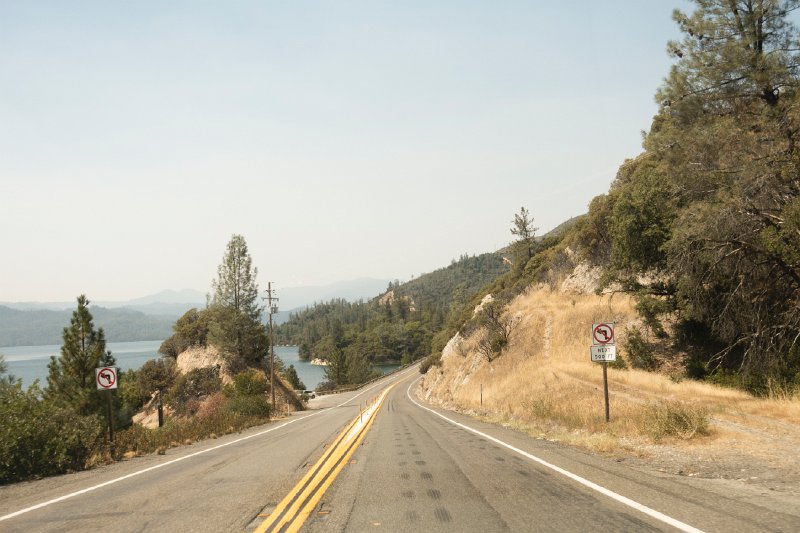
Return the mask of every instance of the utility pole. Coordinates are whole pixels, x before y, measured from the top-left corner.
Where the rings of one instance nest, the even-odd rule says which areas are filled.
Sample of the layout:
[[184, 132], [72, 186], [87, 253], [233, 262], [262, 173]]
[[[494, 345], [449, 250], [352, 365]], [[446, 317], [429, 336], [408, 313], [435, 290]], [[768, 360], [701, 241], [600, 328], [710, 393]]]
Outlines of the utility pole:
[[272, 302], [277, 302], [279, 299], [273, 296], [274, 289], [272, 287], [272, 282], [268, 282], [267, 296], [269, 323], [269, 343], [270, 365], [270, 381], [271, 403], [271, 410], [274, 414], [276, 405], [274, 383], [275, 379], [274, 366], [274, 350], [273, 327], [273, 314], [278, 313], [278, 306]]

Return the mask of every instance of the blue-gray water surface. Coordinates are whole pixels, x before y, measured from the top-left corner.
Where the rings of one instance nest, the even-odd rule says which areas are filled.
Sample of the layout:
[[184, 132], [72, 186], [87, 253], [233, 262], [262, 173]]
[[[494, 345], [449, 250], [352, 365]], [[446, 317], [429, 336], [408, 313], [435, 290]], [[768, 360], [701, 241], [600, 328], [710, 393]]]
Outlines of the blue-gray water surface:
[[[42, 387], [46, 386], [47, 366], [51, 356], [60, 356], [60, 345], [42, 346], [0, 347], [0, 354], [4, 354], [8, 369], [8, 373], [22, 380], [23, 387], [28, 387], [38, 378]], [[123, 370], [138, 369], [148, 360], [159, 358], [157, 351], [162, 342], [158, 341], [117, 342], [107, 343], [107, 348], [116, 359], [117, 366]], [[308, 362], [299, 359], [297, 346], [275, 346], [275, 354], [287, 365], [294, 365], [300, 379], [307, 389], [314, 389], [321, 382], [325, 380], [325, 367], [312, 365]], [[385, 372], [395, 369], [398, 365], [379, 365], [376, 367]]]

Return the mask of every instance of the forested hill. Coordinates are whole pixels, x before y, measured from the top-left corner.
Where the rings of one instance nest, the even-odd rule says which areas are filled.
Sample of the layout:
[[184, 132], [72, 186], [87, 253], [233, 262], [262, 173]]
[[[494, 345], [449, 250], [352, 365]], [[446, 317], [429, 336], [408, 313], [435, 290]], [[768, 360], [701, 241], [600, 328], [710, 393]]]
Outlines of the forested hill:
[[[61, 343], [63, 328], [69, 325], [72, 310], [55, 311], [45, 310], [18, 310], [0, 305], [0, 346], [52, 345]], [[94, 317], [95, 326], [104, 328], [107, 341], [114, 342], [152, 340], [163, 339], [171, 335], [174, 318], [146, 315], [140, 312], [127, 309], [109, 309], [101, 307], [92, 307], [91, 311]]]
[[421, 276], [402, 284], [396, 282], [389, 287], [396, 297], [408, 299], [419, 312], [437, 314], [435, 322], [440, 322], [440, 318], [447, 315], [452, 307], [466, 304], [476, 293], [509, 269], [500, 253], [488, 253], [477, 256], [462, 255], [458, 260], [453, 260], [449, 266]]
[[463, 256], [446, 267], [418, 277], [406, 283], [393, 282], [385, 293], [367, 302], [350, 303], [343, 300], [335, 300], [315, 306], [291, 316], [288, 322], [279, 326], [276, 335], [277, 343], [300, 345], [301, 358], [321, 357], [330, 360], [341, 359], [345, 365], [354, 369], [350, 376], [342, 375], [337, 381], [341, 383], [358, 381], [357, 373], [363, 371], [363, 362], [398, 361], [411, 361], [428, 355], [431, 350], [431, 342], [435, 334], [442, 330], [453, 310], [460, 310], [479, 290], [505, 272], [507, 268], [501, 255], [497, 253], [489, 253], [478, 256]]

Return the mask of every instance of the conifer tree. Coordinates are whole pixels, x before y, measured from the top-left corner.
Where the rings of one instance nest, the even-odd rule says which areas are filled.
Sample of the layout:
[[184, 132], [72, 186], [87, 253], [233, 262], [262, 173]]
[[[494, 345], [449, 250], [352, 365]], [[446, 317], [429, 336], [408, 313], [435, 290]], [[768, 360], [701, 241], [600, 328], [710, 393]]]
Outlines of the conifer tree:
[[523, 206], [520, 210], [519, 214], [515, 214], [514, 220], [512, 221], [513, 225], [510, 231], [518, 239], [512, 245], [515, 255], [516, 263], [519, 268], [524, 268], [528, 261], [533, 257], [535, 233], [538, 229], [533, 226], [533, 217], [531, 217], [529, 211]]
[[49, 398], [72, 407], [80, 414], [84, 415], [93, 412], [100, 412], [103, 402], [95, 392], [95, 369], [101, 366], [113, 366], [116, 362], [110, 351], [106, 351], [106, 343], [103, 329], [95, 329], [92, 316], [88, 308], [90, 303], [84, 294], [77, 297], [77, 308], [73, 313], [69, 326], [63, 329], [63, 343], [60, 357], [53, 356], [49, 362], [46, 393]]
[[221, 306], [243, 313], [253, 320], [259, 321], [263, 310], [258, 301], [258, 287], [255, 281], [259, 270], [252, 266], [252, 261], [244, 237], [240, 235], [233, 235], [227, 246], [223, 261], [219, 266], [217, 279], [212, 281], [214, 292], [212, 304]]
[[266, 353], [268, 344], [266, 329], [261, 322], [262, 307], [258, 302], [258, 287], [256, 283], [257, 269], [252, 266], [252, 261], [244, 238], [240, 235], [233, 235], [227, 246], [222, 262], [218, 268], [218, 278], [212, 281], [214, 292], [209, 310], [211, 314], [211, 322], [209, 328], [209, 341], [222, 351], [232, 371], [241, 370], [249, 364], [257, 363]]

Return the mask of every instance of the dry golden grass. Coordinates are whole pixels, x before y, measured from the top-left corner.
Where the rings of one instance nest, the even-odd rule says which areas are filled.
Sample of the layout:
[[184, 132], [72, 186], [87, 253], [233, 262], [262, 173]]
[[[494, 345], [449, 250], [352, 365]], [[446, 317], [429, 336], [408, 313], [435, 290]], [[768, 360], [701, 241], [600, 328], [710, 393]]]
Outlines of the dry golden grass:
[[608, 450], [634, 442], [682, 441], [710, 435], [712, 440], [719, 432], [709, 426], [709, 416], [722, 417], [749, 414], [775, 418], [800, 424], [800, 402], [797, 398], [757, 399], [744, 392], [689, 380], [675, 382], [665, 375], [637, 370], [608, 369], [611, 411], [611, 423], [605, 423], [601, 365], [590, 362], [589, 351], [592, 322], [616, 321], [617, 346], [624, 342], [627, 328], [641, 323], [630, 298], [623, 295], [607, 296], [562, 294], [546, 288], [537, 288], [526, 292], [511, 303], [508, 312], [522, 320], [505, 353], [490, 364], [477, 353], [474, 338], [464, 340], [459, 348], [442, 359], [442, 369], [432, 369], [425, 377], [423, 388], [428, 396], [450, 406], [473, 411], [493, 420], [522, 428], [534, 435], [576, 443], [596, 450]]

